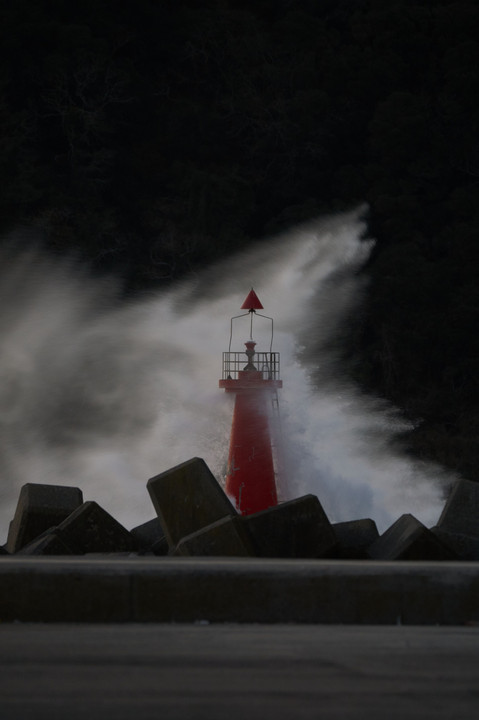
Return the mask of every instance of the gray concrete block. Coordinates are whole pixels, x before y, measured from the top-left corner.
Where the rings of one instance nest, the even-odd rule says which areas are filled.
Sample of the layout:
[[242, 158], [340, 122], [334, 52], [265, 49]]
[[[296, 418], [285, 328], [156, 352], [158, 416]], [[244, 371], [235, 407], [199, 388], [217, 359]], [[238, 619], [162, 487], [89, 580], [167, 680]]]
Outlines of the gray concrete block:
[[236, 516], [227, 516], [196, 532], [187, 536], [180, 541], [172, 554], [182, 556], [209, 556], [224, 557], [229, 556], [250, 557], [255, 555], [255, 549], [248, 533], [242, 522], [243, 518]]
[[378, 539], [379, 533], [375, 522], [371, 519], [360, 519], [356, 520], [336, 523], [332, 526], [338, 542], [337, 549], [337, 557], [341, 559], [365, 559], [369, 558], [368, 549], [370, 545]]
[[84, 503], [72, 513], [57, 527], [56, 532], [63, 541], [77, 554], [91, 553], [120, 552], [136, 550], [136, 544], [130, 533], [115, 519], [94, 501], [89, 501]]
[[161, 521], [169, 546], [173, 550], [181, 539], [229, 515], [235, 515], [236, 511], [202, 458], [193, 458], [148, 480], [147, 488], [156, 511]]
[[450, 494], [447, 500], [437, 524], [443, 530], [449, 532], [467, 535], [473, 537], [479, 537], [479, 483], [467, 480], [458, 480], [454, 485]]
[[152, 545], [150, 550], [146, 552], [159, 556], [163, 556], [168, 554], [170, 549], [168, 542], [165, 536], [159, 540]]
[[286, 502], [257, 513], [243, 517], [242, 520], [252, 537], [258, 556], [276, 558], [321, 558], [330, 557], [333, 552], [337, 541], [332, 527], [317, 497], [312, 495], [305, 496]]
[[75, 510], [83, 502], [82, 491], [75, 487], [27, 483], [21, 489], [14, 517], [10, 524], [6, 548], [11, 553], [15, 553], [33, 540], [50, 527], [57, 525]]
[[157, 517], [130, 530], [130, 532], [136, 543], [140, 553], [150, 553], [158, 555], [164, 555], [168, 554], [169, 547], [162, 527], [160, 518]]
[[450, 560], [455, 558], [455, 554], [446, 546], [429, 530], [417, 519], [412, 514], [404, 514], [370, 546], [369, 551], [371, 559], [392, 560]]
[[469, 536], [464, 534], [449, 532], [441, 528], [443, 527], [434, 526], [431, 531], [440, 541], [451, 549], [459, 559], [470, 561], [479, 561], [479, 537]]
[[65, 543], [56, 532], [56, 528], [52, 528], [41, 534], [41, 535], [18, 551], [17, 555], [44, 555], [48, 556], [67, 555], [74, 555], [72, 548]]

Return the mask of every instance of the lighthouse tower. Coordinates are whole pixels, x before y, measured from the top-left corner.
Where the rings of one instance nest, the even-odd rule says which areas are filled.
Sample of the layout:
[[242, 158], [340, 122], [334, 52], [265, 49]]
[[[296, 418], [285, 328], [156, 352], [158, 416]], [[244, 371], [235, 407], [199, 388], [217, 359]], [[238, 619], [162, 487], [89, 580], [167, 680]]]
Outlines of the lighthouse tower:
[[[279, 353], [272, 352], [273, 319], [255, 312], [264, 308], [252, 288], [241, 308], [248, 311], [231, 319], [231, 333], [229, 351], [223, 353], [223, 376], [218, 385], [226, 391], [236, 395], [230, 442], [225, 491], [233, 498], [240, 513], [246, 515], [261, 511], [278, 503], [269, 420], [269, 411], [276, 396], [277, 389], [282, 387], [282, 382], [279, 378]], [[256, 343], [253, 339], [253, 319], [257, 315], [271, 322], [271, 341], [269, 351], [256, 352]], [[250, 338], [245, 344], [246, 350], [232, 352], [233, 320], [250, 315]]]

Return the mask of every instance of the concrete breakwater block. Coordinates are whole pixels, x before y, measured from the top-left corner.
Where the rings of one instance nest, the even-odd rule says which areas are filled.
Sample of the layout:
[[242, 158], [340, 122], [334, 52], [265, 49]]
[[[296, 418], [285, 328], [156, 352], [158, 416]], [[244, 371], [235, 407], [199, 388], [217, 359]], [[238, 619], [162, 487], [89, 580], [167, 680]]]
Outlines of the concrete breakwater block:
[[61, 523], [57, 527], [55, 532], [66, 545], [72, 548], [74, 554], [116, 552], [123, 552], [136, 550], [136, 543], [131, 534], [115, 519], [94, 501], [89, 501], [82, 504]]
[[196, 556], [249, 557], [256, 555], [254, 546], [247, 530], [243, 523], [243, 518], [236, 516], [227, 516], [196, 532], [183, 538], [178, 544], [172, 554], [179, 556]]
[[45, 555], [49, 556], [62, 555], [74, 555], [75, 553], [70, 546], [65, 543], [58, 535], [55, 527], [53, 527], [43, 533], [18, 551], [17, 555]]
[[357, 520], [336, 523], [332, 525], [337, 541], [337, 549], [336, 556], [340, 559], [365, 559], [369, 558], [368, 548], [379, 538], [379, 534], [376, 523], [371, 519], [361, 519]]
[[127, 530], [102, 508], [96, 502], [84, 502], [57, 526], [50, 527], [17, 551], [16, 555], [82, 555], [90, 553], [126, 553], [137, 549], [137, 542]]
[[470, 536], [462, 533], [455, 533], [444, 530], [440, 526], [431, 527], [431, 532], [444, 544], [450, 548], [460, 560], [479, 561], [479, 537]]
[[83, 501], [82, 491], [75, 487], [27, 483], [21, 489], [14, 517], [10, 525], [6, 546], [9, 553], [15, 553], [52, 526], [56, 526], [72, 513]]
[[140, 554], [149, 553], [157, 555], [167, 555], [169, 547], [162, 527], [160, 518], [157, 517], [130, 530], [130, 532], [136, 543]]
[[458, 480], [454, 485], [450, 494], [446, 502], [437, 524], [437, 527], [444, 531], [479, 538], [479, 483], [467, 480]]
[[199, 458], [193, 458], [148, 480], [147, 487], [154, 507], [159, 517], [171, 550], [175, 549], [180, 540], [227, 516], [236, 515], [236, 511], [203, 459]]
[[331, 524], [316, 495], [306, 495], [248, 516], [239, 515], [202, 458], [193, 458], [148, 480], [147, 488], [158, 516], [128, 531], [95, 502], [84, 502], [79, 488], [28, 483], [22, 487], [14, 518], [10, 526], [7, 545], [0, 549], [0, 555], [71, 555], [135, 553], [142, 555], [167, 555], [188, 556], [328, 559], [345, 560], [355, 559], [414, 560], [479, 559], [479, 533], [478, 524], [479, 484], [464, 480], [456, 483], [437, 526], [430, 531], [412, 515], [404, 514], [380, 537], [374, 520], [363, 519]]
[[410, 514], [404, 514], [369, 547], [369, 554], [372, 559], [391, 560], [450, 560], [456, 557], [452, 550], [442, 543], [438, 537], [424, 526], [420, 521]]
[[242, 518], [244, 524], [252, 538], [258, 556], [274, 558], [325, 558], [330, 557], [337, 542], [333, 529], [317, 497], [310, 494], [281, 504]]

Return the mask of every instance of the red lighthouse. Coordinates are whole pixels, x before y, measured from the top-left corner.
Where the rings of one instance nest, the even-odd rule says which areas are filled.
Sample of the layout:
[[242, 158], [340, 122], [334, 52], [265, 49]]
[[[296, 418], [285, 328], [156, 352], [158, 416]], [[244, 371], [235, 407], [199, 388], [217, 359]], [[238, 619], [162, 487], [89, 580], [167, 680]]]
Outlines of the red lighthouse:
[[[255, 312], [263, 308], [255, 292], [251, 290], [241, 308], [249, 312], [231, 318], [231, 333], [229, 351], [223, 354], [223, 376], [218, 385], [228, 391], [236, 394], [226, 479], [226, 491], [235, 501], [237, 509], [241, 514], [246, 515], [261, 511], [278, 503], [268, 409], [271, 408], [277, 389], [282, 387], [282, 382], [279, 378], [279, 353], [272, 352], [273, 319]], [[271, 340], [269, 352], [264, 351], [256, 352], [256, 343], [253, 339], [253, 318], [257, 315], [271, 321]], [[233, 320], [250, 315], [250, 338], [245, 344], [246, 350], [239, 352], [231, 352]]]

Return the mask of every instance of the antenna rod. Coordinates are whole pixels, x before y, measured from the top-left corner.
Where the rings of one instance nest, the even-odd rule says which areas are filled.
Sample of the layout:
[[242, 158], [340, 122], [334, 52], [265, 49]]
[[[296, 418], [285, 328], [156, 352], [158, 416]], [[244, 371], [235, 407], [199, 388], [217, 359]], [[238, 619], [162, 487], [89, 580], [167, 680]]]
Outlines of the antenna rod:
[[270, 348], [270, 352], [272, 351], [273, 339], [273, 331], [274, 333], [273, 326], [273, 318], [264, 315], [260, 313], [257, 313], [258, 316], [271, 320], [271, 335]]
[[242, 317], [246, 316], [250, 313], [244, 313], [242, 314], [237, 316], [233, 316], [231, 319], [230, 324], [230, 335], [229, 348], [229, 352], [231, 352], [231, 348], [233, 331], [233, 320]]

